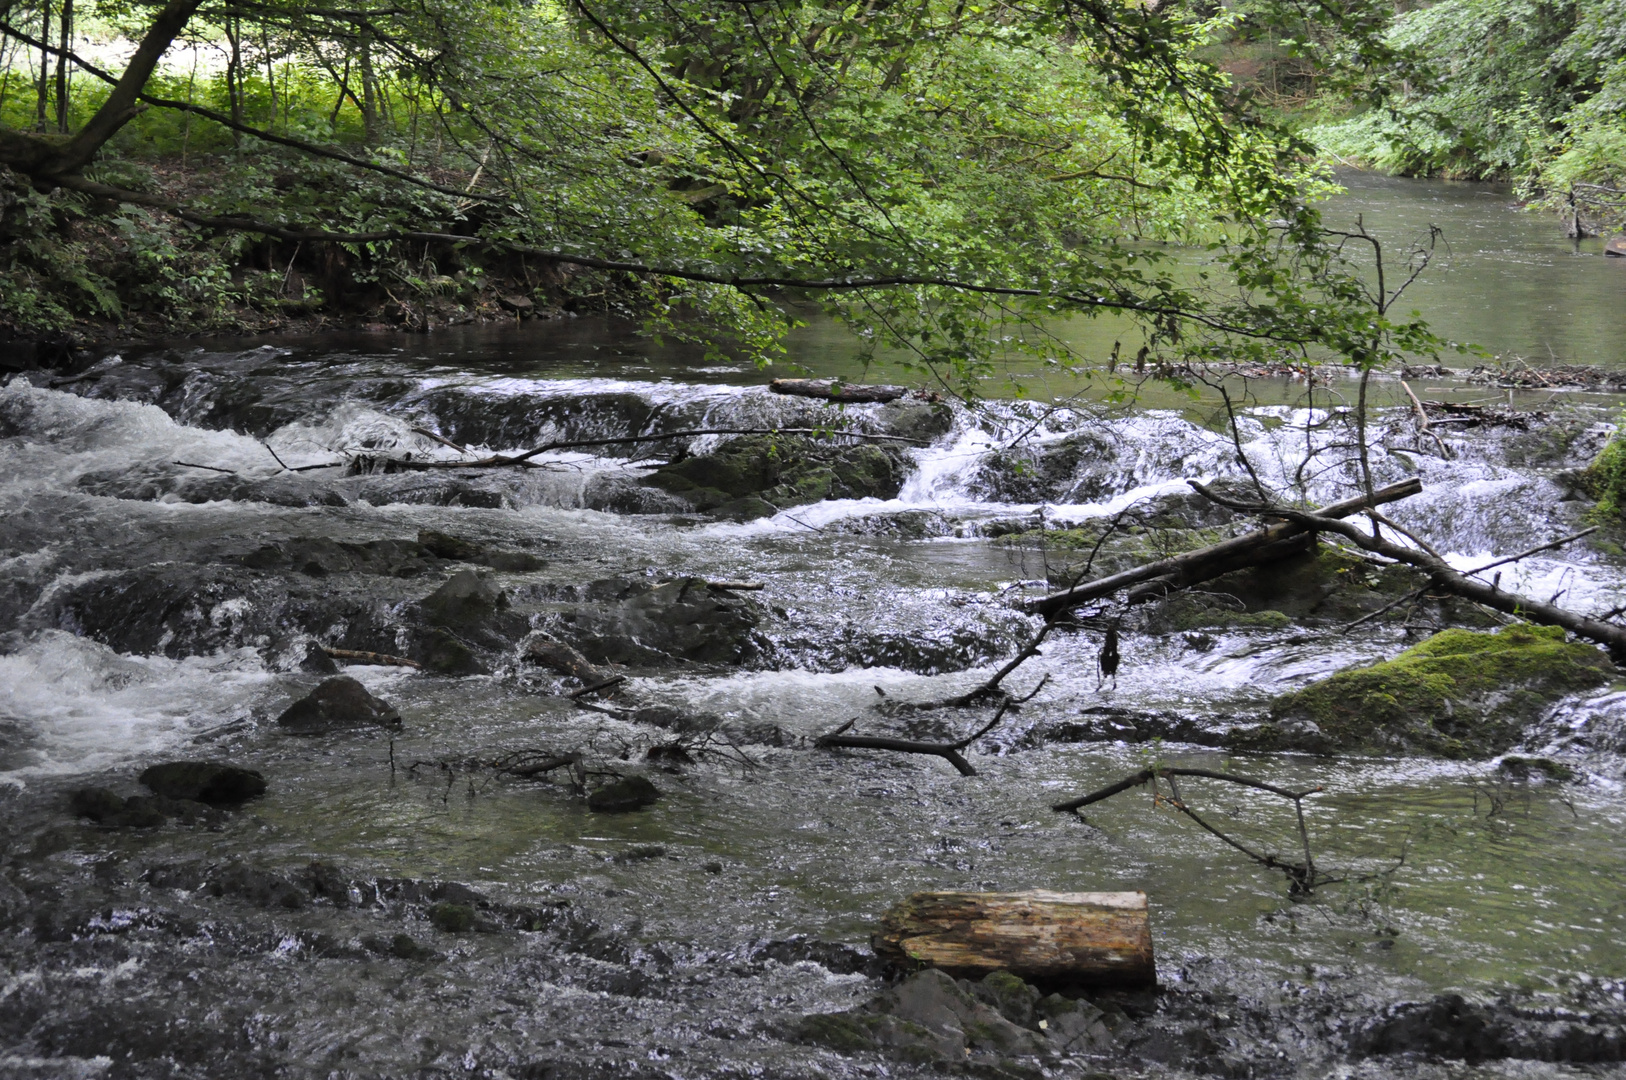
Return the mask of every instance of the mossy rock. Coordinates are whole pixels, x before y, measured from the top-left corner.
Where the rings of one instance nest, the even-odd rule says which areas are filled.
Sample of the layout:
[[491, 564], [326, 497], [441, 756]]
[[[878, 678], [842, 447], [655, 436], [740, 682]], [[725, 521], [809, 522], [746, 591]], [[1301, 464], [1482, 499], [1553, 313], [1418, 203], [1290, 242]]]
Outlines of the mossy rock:
[[1564, 695], [1598, 687], [1609, 680], [1614, 670], [1605, 654], [1592, 646], [1566, 641], [1562, 629], [1520, 624], [1490, 634], [1451, 628], [1385, 662], [1337, 674], [1273, 701], [1269, 723], [1237, 736], [1232, 745], [1257, 749], [1366, 750], [1430, 754], [1452, 758], [1486, 757], [1504, 751], [1519, 742], [1523, 728]]
[[434, 927], [448, 933], [462, 933], [473, 929], [476, 922], [476, 910], [470, 905], [445, 902], [433, 904], [428, 911], [429, 920]]
[[836, 445], [798, 436], [754, 435], [733, 439], [710, 453], [676, 460], [655, 471], [643, 482], [686, 498], [696, 509], [738, 519], [765, 516], [778, 509], [830, 499], [871, 497], [885, 499], [897, 497], [909, 465], [904, 451], [894, 445]]

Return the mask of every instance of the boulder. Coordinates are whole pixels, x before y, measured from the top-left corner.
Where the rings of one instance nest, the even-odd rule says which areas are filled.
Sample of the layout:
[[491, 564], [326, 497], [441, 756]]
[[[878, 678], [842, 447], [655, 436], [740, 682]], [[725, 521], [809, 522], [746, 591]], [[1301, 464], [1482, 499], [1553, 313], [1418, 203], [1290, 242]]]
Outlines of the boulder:
[[660, 798], [660, 792], [649, 780], [640, 776], [630, 776], [613, 781], [593, 791], [588, 797], [588, 806], [591, 811], [610, 813], [631, 812], [653, 804]]
[[694, 509], [743, 520], [768, 515], [782, 508], [831, 499], [875, 497], [886, 500], [897, 496], [910, 465], [906, 453], [894, 444], [835, 445], [798, 436], [752, 435], [733, 439], [710, 453], [673, 460], [644, 479], [646, 484], [683, 497]]
[[336, 676], [326, 680], [308, 695], [295, 702], [277, 718], [276, 725], [292, 734], [320, 734], [348, 728], [371, 726], [399, 727], [403, 721], [394, 707], [367, 691], [361, 683], [349, 676]]
[[70, 797], [70, 807], [75, 815], [109, 827], [151, 828], [164, 824], [166, 817], [153, 800], [138, 796], [127, 800], [106, 787], [89, 787], [75, 790]]
[[1603, 254], [1607, 257], [1617, 257], [1626, 258], [1626, 234], [1610, 238], [1605, 244]]
[[1524, 726], [1536, 720], [1561, 697], [1605, 684], [1615, 672], [1606, 655], [1593, 646], [1567, 641], [1561, 628], [1516, 624], [1490, 634], [1450, 628], [1387, 661], [1338, 673], [1273, 701], [1268, 723], [1241, 731], [1229, 742], [1245, 749], [1360, 750], [1428, 754], [1451, 758], [1490, 757], [1521, 742]]
[[591, 664], [648, 664], [669, 662], [674, 657], [698, 662], [739, 663], [755, 656], [764, 646], [755, 629], [762, 614], [761, 604], [696, 578], [661, 580], [639, 577], [617, 577], [594, 582], [578, 592], [575, 601], [560, 611], [554, 633], [577, 649]]
[[439, 674], [456, 676], [489, 674], [489, 669], [475, 655], [470, 646], [445, 627], [437, 626], [420, 636], [411, 652], [410, 658], [420, 663], [425, 670]]
[[462, 570], [453, 575], [450, 579], [419, 603], [419, 611], [428, 624], [455, 628], [486, 624], [509, 606], [504, 593], [471, 570]]
[[155, 765], [143, 771], [139, 778], [141, 783], [161, 797], [194, 800], [215, 806], [236, 806], [264, 794], [267, 785], [262, 774], [256, 771], [221, 763], [190, 761], [181, 761]]

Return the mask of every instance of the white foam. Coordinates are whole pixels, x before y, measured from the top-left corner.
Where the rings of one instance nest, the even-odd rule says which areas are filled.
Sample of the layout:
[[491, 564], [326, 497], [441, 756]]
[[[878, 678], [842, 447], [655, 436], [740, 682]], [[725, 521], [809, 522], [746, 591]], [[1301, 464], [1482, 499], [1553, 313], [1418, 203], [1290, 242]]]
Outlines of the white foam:
[[121, 655], [98, 643], [60, 631], [48, 631], [27, 642], [18, 652], [0, 656], [0, 718], [15, 741], [0, 782], [20, 784], [30, 777], [94, 771], [173, 747], [208, 729], [249, 717], [250, 703], [276, 693], [276, 679], [249, 648], [218, 655], [181, 659]]

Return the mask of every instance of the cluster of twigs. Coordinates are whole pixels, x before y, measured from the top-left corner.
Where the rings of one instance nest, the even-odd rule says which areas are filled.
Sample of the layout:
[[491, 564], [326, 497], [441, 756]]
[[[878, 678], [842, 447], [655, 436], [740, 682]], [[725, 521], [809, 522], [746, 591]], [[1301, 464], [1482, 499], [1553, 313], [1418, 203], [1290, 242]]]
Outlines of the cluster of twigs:
[[[1052, 806], [1055, 812], [1076, 813], [1085, 807], [1146, 784], [1152, 784], [1155, 804], [1169, 806], [1190, 819], [1207, 832], [1260, 865], [1283, 873], [1288, 878], [1290, 895], [1307, 897], [1316, 887], [1345, 880], [1321, 875], [1314, 862], [1303, 806], [1304, 799], [1323, 790], [1322, 786], [1296, 791], [1250, 778], [1212, 770], [1158, 766], [1141, 770], [1099, 790]], [[1181, 794], [1178, 777], [1213, 779], [1269, 793], [1290, 800], [1294, 807], [1303, 860], [1294, 861], [1256, 849], [1218, 828], [1196, 812]], [[1168, 785], [1169, 793], [1165, 796], [1157, 786], [1160, 780]]]

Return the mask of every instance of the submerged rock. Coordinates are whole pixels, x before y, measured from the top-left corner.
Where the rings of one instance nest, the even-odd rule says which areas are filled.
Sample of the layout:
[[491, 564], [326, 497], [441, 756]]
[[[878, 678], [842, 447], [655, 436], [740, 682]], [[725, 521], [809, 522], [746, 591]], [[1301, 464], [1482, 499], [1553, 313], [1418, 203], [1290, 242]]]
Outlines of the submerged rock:
[[[1003, 1056], [1037, 1055], [1057, 1047], [1049, 1033], [1053, 1023], [1052, 1015], [1039, 1015], [1040, 991], [1005, 973], [994, 973], [979, 983], [957, 980], [936, 969], [926, 969], [904, 980], [856, 1010], [803, 1017], [794, 1037], [843, 1052], [882, 1051], [912, 1061], [963, 1061], [968, 1052], [987, 1052]], [[1074, 1007], [1059, 1007], [1045, 998], [1056, 1018], [1078, 1012], [1077, 1022], [1057, 1025], [1057, 1033], [1065, 1029], [1068, 1049], [1080, 1050], [1081, 1036], [1091, 1043], [1107, 1041], [1106, 1030], [1099, 1023], [1100, 1011], [1087, 1004], [1054, 999]]]
[[175, 799], [189, 799], [215, 806], [235, 806], [264, 794], [267, 786], [263, 775], [256, 771], [220, 763], [183, 761], [166, 763], [149, 767], [139, 777], [141, 783], [160, 796]]
[[1491, 756], [1520, 742], [1523, 726], [1537, 719], [1558, 698], [1604, 684], [1614, 670], [1605, 654], [1592, 646], [1566, 641], [1562, 629], [1519, 624], [1493, 634], [1449, 629], [1385, 662], [1337, 674], [1273, 701], [1269, 723], [1239, 734], [1232, 743], [1243, 748], [1326, 751], [1359, 749], [1432, 754], [1455, 758]]
[[683, 497], [694, 509], [741, 520], [771, 515], [780, 509], [830, 499], [875, 497], [886, 500], [897, 496], [909, 467], [906, 452], [894, 445], [833, 445], [798, 436], [756, 435], [738, 437], [709, 453], [677, 460], [661, 467], [644, 480], [646, 484]]
[[151, 828], [164, 824], [167, 818], [153, 800], [138, 796], [127, 799], [105, 787], [89, 787], [75, 790], [70, 797], [70, 808], [75, 815], [110, 827]]
[[295, 702], [275, 720], [278, 726], [292, 734], [320, 734], [347, 728], [370, 726], [400, 727], [402, 720], [395, 708], [366, 690], [358, 680], [348, 676], [336, 676], [323, 682], [307, 696]]
[[646, 778], [639, 776], [631, 776], [614, 781], [595, 790], [588, 797], [587, 804], [591, 811], [610, 813], [631, 812], [653, 804], [661, 797], [659, 790]]
[[635, 665], [668, 662], [673, 658], [710, 663], [740, 663], [757, 655], [763, 646], [755, 630], [763, 612], [760, 604], [696, 578], [661, 580], [638, 577], [618, 577], [596, 581], [575, 593], [569, 602], [559, 605], [552, 628], [591, 662]]

